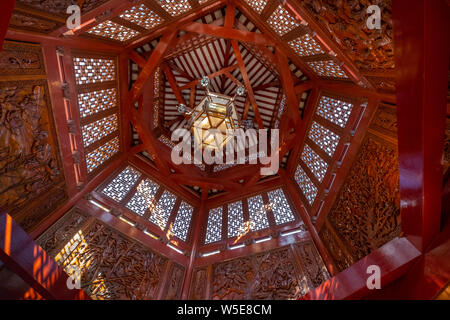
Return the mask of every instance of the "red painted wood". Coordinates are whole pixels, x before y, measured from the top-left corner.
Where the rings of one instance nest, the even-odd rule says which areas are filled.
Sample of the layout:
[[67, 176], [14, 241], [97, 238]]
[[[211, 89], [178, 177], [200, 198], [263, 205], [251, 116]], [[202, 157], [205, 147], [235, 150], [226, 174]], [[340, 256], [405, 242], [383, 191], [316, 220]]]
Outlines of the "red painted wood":
[[3, 44], [7, 31], [12, 13], [14, 9], [15, 4], [15, 0], [3, 0], [2, 3], [2, 9], [0, 13], [0, 51], [2, 50]]
[[380, 267], [381, 275], [381, 288], [385, 287], [394, 280], [405, 274], [408, 268], [414, 261], [420, 257], [420, 252], [405, 238], [395, 238], [345, 270], [328, 280], [318, 287], [301, 298], [305, 300], [328, 300], [361, 299], [372, 291], [367, 286], [367, 279], [371, 274], [367, 274], [367, 268], [372, 265], [376, 265]]
[[160, 63], [166, 51], [170, 46], [172, 42], [176, 37], [176, 31], [172, 30], [163, 36], [163, 37], [153, 51], [150, 57], [147, 61], [145, 65], [142, 69], [139, 75], [130, 91], [131, 105], [138, 99], [146, 81], [147, 81], [155, 69]]
[[40, 246], [36, 244], [30, 236], [6, 213], [0, 213], [0, 260], [12, 271], [18, 275], [45, 299], [84, 300], [90, 300], [89, 296], [82, 290], [76, 289], [70, 290], [67, 286], [68, 275], [64, 271]]
[[399, 0], [393, 2], [393, 15], [396, 71], [398, 140], [402, 230], [414, 245], [423, 252], [430, 243], [433, 237], [439, 232], [441, 213], [441, 201], [443, 178], [442, 158], [444, 139], [450, 43], [448, 37], [450, 19], [448, 6], [444, 0], [427, 1], [423, 0], [413, 1]]
[[192, 240], [192, 251], [191, 249], [189, 264], [185, 276], [183, 284], [182, 295], [182, 299], [187, 299], [189, 295], [191, 280], [193, 272], [194, 264], [198, 254], [198, 248], [201, 242], [201, 232], [202, 224], [206, 215], [208, 211], [207, 211], [205, 206], [207, 198], [208, 189], [202, 189], [201, 200], [200, 206], [198, 210], [197, 216], [195, 218], [194, 232], [193, 233], [194, 237]]

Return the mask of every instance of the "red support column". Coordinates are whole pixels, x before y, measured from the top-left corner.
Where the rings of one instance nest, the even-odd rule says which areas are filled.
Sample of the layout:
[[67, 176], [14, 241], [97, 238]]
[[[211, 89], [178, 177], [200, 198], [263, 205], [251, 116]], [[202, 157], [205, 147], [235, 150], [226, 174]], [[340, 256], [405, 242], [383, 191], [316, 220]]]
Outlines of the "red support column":
[[424, 252], [440, 228], [442, 187], [443, 181], [442, 154], [443, 156], [449, 59], [449, 43], [448, 34], [450, 17], [448, 4], [444, 0], [422, 1], [395, 0], [393, 4], [393, 13], [395, 52], [397, 100], [399, 167], [402, 229], [410, 241], [420, 250]]
[[203, 222], [205, 221], [205, 217], [207, 213], [206, 207], [206, 203], [208, 191], [208, 189], [202, 189], [201, 202], [198, 210], [197, 217], [195, 221], [195, 225], [193, 235], [192, 247], [189, 264], [185, 276], [182, 291], [182, 299], [184, 300], [188, 299], [189, 295], [191, 280], [193, 272], [194, 263], [198, 253], [198, 249], [201, 242], [202, 231], [201, 233]]
[[78, 300], [90, 300], [89, 296], [82, 290], [78, 289], [70, 290], [67, 286], [68, 275], [64, 271], [40, 246], [36, 244], [30, 236], [6, 213], [0, 213], [0, 259], [8, 268], [19, 276], [35, 290], [45, 299]]
[[3, 0], [2, 3], [2, 9], [0, 12], [0, 51], [1, 51], [6, 34], [15, 4], [15, 0]]

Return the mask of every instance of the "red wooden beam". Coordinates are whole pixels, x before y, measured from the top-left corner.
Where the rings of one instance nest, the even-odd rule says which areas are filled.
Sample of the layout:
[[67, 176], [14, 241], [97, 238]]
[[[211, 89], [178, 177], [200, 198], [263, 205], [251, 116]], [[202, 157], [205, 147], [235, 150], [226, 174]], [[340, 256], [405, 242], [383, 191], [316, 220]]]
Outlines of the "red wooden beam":
[[33, 240], [9, 215], [4, 212], [0, 214], [0, 259], [8, 268], [19, 276], [37, 292], [44, 298], [52, 300], [56, 299], [65, 300], [90, 300], [89, 296], [82, 290], [78, 289], [70, 290], [67, 285], [69, 277], [59, 265], [38, 245]]
[[298, 100], [294, 88], [294, 81], [291, 75], [291, 71], [290, 71], [287, 57], [281, 50], [277, 49], [276, 57], [277, 57], [282, 85], [286, 96], [286, 101], [288, 109], [288, 115], [289, 113], [291, 118], [296, 124], [300, 119], [300, 114], [298, 104]]
[[14, 9], [15, 4], [15, 0], [4, 0], [2, 4], [2, 9], [0, 13], [0, 51], [1, 51], [3, 47], [3, 43], [6, 35], [12, 13]]
[[241, 30], [228, 28], [209, 24], [205, 24], [194, 22], [189, 24], [184, 26], [180, 26], [180, 30], [181, 29], [188, 32], [192, 32], [202, 34], [211, 35], [217, 37], [228, 39], [254, 43], [261, 45], [268, 46], [273, 46], [276, 44], [263, 34]]
[[[239, 67], [238, 64], [236, 64], [231, 66], [223, 68], [215, 72], [208, 75], [206, 76], [210, 79], [212, 79], [219, 76], [227, 73], [230, 71], [234, 70]], [[198, 79], [196, 79], [180, 87], [180, 89], [181, 91], [192, 87], [197, 85], [201, 81]]]
[[194, 231], [193, 233], [194, 237], [192, 241], [192, 251], [191, 251], [189, 264], [184, 280], [182, 292], [182, 299], [184, 300], [188, 299], [189, 295], [191, 280], [193, 273], [194, 264], [196, 259], [198, 255], [198, 249], [201, 243], [202, 232], [201, 232], [204, 221], [208, 212], [206, 208], [206, 202], [208, 194], [209, 189], [202, 189], [201, 197], [201, 201], [197, 216], [195, 218]]
[[259, 129], [263, 129], [264, 127], [257, 105], [256, 100], [254, 96], [253, 90], [251, 85], [242, 55], [239, 48], [238, 42], [235, 40], [231, 40], [231, 43], [234, 51], [235, 57], [240, 69], [242, 77], [244, 81], [245, 86], [248, 93], [248, 96], [252, 106]]
[[337, 275], [323, 283], [318, 287], [301, 298], [305, 300], [332, 300], [355, 299], [361, 299], [372, 291], [367, 287], [367, 280], [371, 274], [368, 273], [368, 267], [374, 265], [379, 267], [381, 272], [381, 286], [384, 287], [401, 276], [404, 275], [410, 265], [420, 256], [420, 252], [405, 238], [395, 238]]
[[396, 70], [398, 142], [402, 229], [408, 238], [419, 250], [424, 251], [440, 228], [443, 176], [442, 159], [444, 144], [445, 124], [450, 43], [448, 39], [449, 21], [449, 7], [444, 0], [427, 1], [423, 0], [412, 1], [399, 0], [393, 2], [393, 14]]
[[185, 100], [176, 82], [176, 80], [172, 72], [168, 66], [164, 64], [163, 69], [163, 70], [165, 74], [171, 88], [179, 104], [182, 104], [187, 105]]
[[170, 46], [172, 42], [176, 37], [176, 32], [177, 31], [173, 30], [164, 35], [155, 48], [146, 63], [130, 91], [131, 104], [133, 104], [138, 98], [143, 88], [145, 83], [151, 75], [156, 68], [160, 63], [166, 51]]

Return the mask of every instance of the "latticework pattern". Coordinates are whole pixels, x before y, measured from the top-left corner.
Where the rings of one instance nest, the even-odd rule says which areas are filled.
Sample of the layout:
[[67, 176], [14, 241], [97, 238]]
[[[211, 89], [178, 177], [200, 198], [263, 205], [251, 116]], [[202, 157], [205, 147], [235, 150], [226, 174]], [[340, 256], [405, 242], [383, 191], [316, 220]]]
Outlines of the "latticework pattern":
[[176, 216], [172, 229], [173, 234], [178, 238], [183, 241], [186, 241], [187, 239], [188, 234], [191, 220], [193, 212], [193, 207], [187, 203], [183, 201], [181, 203]]
[[334, 153], [339, 141], [339, 136], [316, 122], [314, 122], [312, 126], [308, 135], [310, 139], [322, 149], [331, 157]]
[[80, 117], [83, 118], [97, 113], [105, 110], [113, 108], [117, 106], [117, 92], [116, 88], [112, 88], [108, 89], [83, 93], [78, 94], [78, 104], [80, 113]]
[[306, 143], [301, 157], [303, 161], [320, 182], [322, 181], [326, 173], [328, 168], [328, 164], [308, 145]]
[[176, 16], [188, 11], [191, 10], [191, 7], [188, 0], [173, 0], [169, 1], [165, 0], [158, 0], [158, 2], [163, 9], [173, 16]]
[[316, 197], [318, 190], [317, 188], [309, 178], [301, 166], [302, 165], [298, 165], [294, 176], [295, 181], [297, 182], [303, 194], [311, 206]]
[[309, 56], [321, 54], [325, 54], [321, 47], [314, 38], [309, 35], [310, 34], [306, 34], [289, 42], [288, 43], [294, 50], [299, 56]]
[[150, 221], [161, 228], [162, 231], [166, 227], [169, 217], [174, 206], [176, 201], [176, 196], [169, 192], [170, 191], [165, 190], [162, 194], [158, 202], [149, 218], [149, 222]]
[[323, 77], [338, 78], [348, 78], [344, 71], [342, 70], [340, 66], [336, 64], [333, 60], [324, 60], [320, 61], [313, 61], [307, 62], [307, 63], [312, 70], [319, 76]]
[[222, 239], [222, 207], [216, 207], [218, 208], [211, 209], [209, 212], [206, 234], [205, 239], [205, 244], [207, 244], [219, 241]]
[[248, 203], [248, 208], [251, 225], [253, 231], [265, 229], [269, 227], [269, 223], [262, 196], [258, 195], [247, 199]]
[[82, 127], [82, 133], [84, 145], [86, 147], [99, 140], [118, 130], [118, 120], [117, 113], [109, 116], [86, 125]]
[[272, 191], [268, 192], [269, 204], [274, 216], [275, 222], [278, 225], [293, 221], [295, 220], [295, 217], [288, 202], [282, 189], [277, 189]]
[[127, 208], [141, 216], [143, 216], [149, 207], [150, 208], [153, 204], [154, 198], [160, 186], [155, 182], [147, 178], [139, 183], [136, 191], [133, 196], [130, 200], [126, 205]]
[[289, 12], [280, 5], [272, 14], [267, 21], [274, 31], [281, 36], [296, 28], [300, 25], [299, 24], [296, 19], [291, 16]]
[[241, 229], [244, 224], [243, 213], [242, 203], [241, 201], [237, 201], [228, 205], [228, 238], [235, 237], [239, 235]]
[[108, 20], [97, 25], [87, 31], [90, 34], [110, 39], [122, 42], [129, 40], [139, 35], [139, 32], [111, 21]]
[[101, 192], [110, 198], [118, 202], [120, 202], [128, 193], [131, 189], [137, 182], [141, 175], [139, 172], [132, 167], [128, 166], [111, 181]]
[[353, 104], [348, 102], [346, 102], [326, 96], [322, 96], [319, 102], [318, 108], [316, 113], [326, 119], [344, 128], [350, 116], [352, 110]]
[[144, 5], [142, 3], [139, 7], [135, 6], [130, 9], [125, 11], [120, 17], [131, 22], [136, 24], [146, 29], [150, 29], [155, 27], [163, 22], [163, 19]]
[[259, 14], [261, 14], [265, 7], [267, 3], [267, 0], [245, 0], [246, 3], [251, 7]]
[[92, 151], [86, 155], [86, 163], [88, 174], [94, 170], [117, 153], [120, 149], [119, 137], [115, 137], [96, 149]]
[[114, 60], [108, 59], [94, 58], [74, 57], [73, 61], [75, 77], [77, 85], [110, 81], [114, 81], [116, 78], [115, 65]]

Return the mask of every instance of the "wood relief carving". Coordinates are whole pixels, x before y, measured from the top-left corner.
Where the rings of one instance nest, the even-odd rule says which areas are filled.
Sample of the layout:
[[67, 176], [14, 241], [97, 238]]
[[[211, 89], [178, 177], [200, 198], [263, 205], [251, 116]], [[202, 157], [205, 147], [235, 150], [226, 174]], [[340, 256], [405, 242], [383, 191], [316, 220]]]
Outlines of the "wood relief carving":
[[392, 105], [380, 104], [378, 107], [374, 117], [370, 125], [371, 128], [396, 139], [397, 137], [397, 122], [396, 107]]
[[194, 300], [200, 300], [207, 299], [206, 295], [207, 283], [207, 267], [203, 267], [201, 268], [196, 268], [193, 273], [192, 281], [190, 290], [190, 294], [189, 299]]
[[[322, 260], [317, 257], [317, 251], [311, 249], [312, 242], [307, 242], [307, 244], [299, 245], [299, 253], [303, 260], [303, 267], [296, 264], [292, 249], [288, 246], [278, 249], [241, 258], [231, 260], [213, 265], [212, 286], [212, 299], [273, 299], [277, 300], [282, 299], [294, 299], [300, 297], [319, 284], [327, 279], [328, 275]], [[201, 287], [199, 279], [206, 276], [200, 273], [194, 280], [194, 288], [201, 297], [205, 289]], [[316, 262], [318, 266], [313, 266]]]
[[[38, 242], [70, 275], [73, 271], [70, 266], [77, 266], [81, 271], [81, 287], [94, 299], [104, 300], [121, 299], [133, 300], [150, 299], [158, 299], [158, 293], [162, 292], [162, 299], [180, 299], [185, 271], [184, 267], [174, 262], [170, 263], [168, 259], [155, 252], [138, 242], [123, 235], [114, 229], [99, 222], [77, 208], [74, 208], [59, 220], [38, 239]], [[167, 280], [163, 283], [163, 276], [167, 271]]]
[[39, 10], [37, 11], [47, 12], [52, 14], [56, 14], [61, 16], [65, 16], [66, 14], [67, 7], [71, 5], [80, 5], [82, 13], [85, 13], [108, 1], [109, 0], [16, 0], [20, 7], [26, 7]]
[[302, 243], [298, 243], [294, 245], [296, 251], [299, 256], [303, 272], [307, 274], [308, 288], [314, 288], [318, 286], [327, 280], [328, 280], [329, 276], [328, 272], [319, 253], [314, 245], [312, 241], [307, 241]]
[[324, 223], [319, 233], [319, 236], [323, 242], [326, 247], [328, 251], [331, 255], [336, 266], [339, 271], [343, 271], [349, 267], [354, 263], [354, 259], [346, 253], [344, 249], [341, 247], [333, 234], [329, 229], [329, 226]]
[[170, 267], [169, 276], [167, 282], [165, 286], [165, 292], [162, 298], [165, 300], [174, 300], [181, 299], [181, 292], [183, 284], [184, 276], [185, 272], [185, 268], [173, 262]]
[[[64, 180], [63, 174], [60, 170], [60, 165], [49, 100], [46, 81], [38, 81], [26, 80], [13, 82], [5, 81], [0, 81], [0, 207], [12, 214], [16, 218], [19, 212], [25, 207], [51, 190], [60, 182]], [[47, 208], [45, 205], [40, 209], [46, 211], [40, 213], [36, 207], [29, 213], [37, 216], [42, 216], [48, 213], [52, 203], [47, 203]]]
[[397, 154], [393, 147], [387, 144], [383, 144], [368, 136], [363, 143], [357, 157], [328, 217], [331, 224], [336, 231], [340, 238], [344, 240], [355, 260], [359, 260], [392, 239], [400, 234], [399, 179]]
[[75, 207], [70, 212], [66, 214], [55, 223], [42, 235], [37, 239], [37, 242], [50, 256], [55, 257], [58, 253], [70, 240], [75, 235], [78, 230], [82, 230], [89, 221], [89, 216], [85, 213]]
[[41, 17], [26, 13], [26, 14], [18, 11], [14, 11], [11, 17], [9, 27], [15, 29], [44, 33], [49, 33], [54, 30], [63, 25], [62, 23], [46, 19]]
[[318, 21], [330, 34], [333, 40], [337, 42], [345, 54], [354, 61], [355, 65], [362, 71], [375, 70], [390, 70], [394, 68], [393, 35], [391, 6], [391, 0], [378, 1], [376, 4], [380, 6], [381, 10], [381, 30], [369, 30], [366, 25], [366, 21], [369, 16], [366, 11], [368, 6], [372, 4], [370, 1], [362, 0], [347, 0], [343, 1], [333, 0], [306, 0], [301, 2]]
[[37, 75], [45, 75], [44, 63], [40, 46], [6, 41], [4, 44], [3, 49], [0, 53], [0, 74], [5, 75], [11, 74], [12, 75], [22, 74]]

